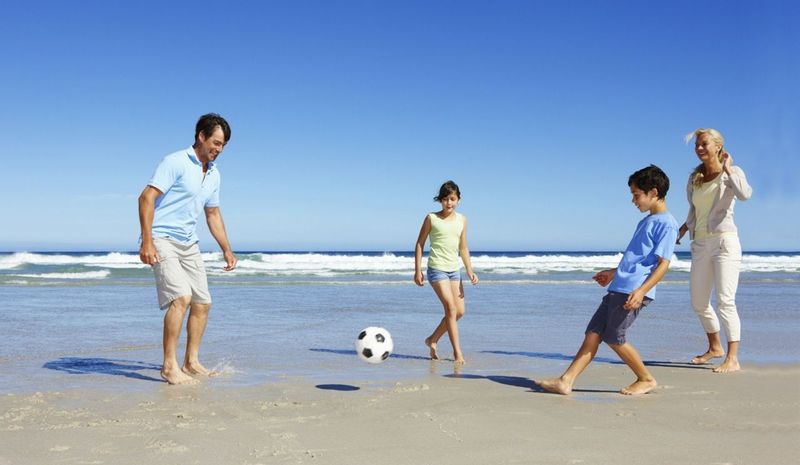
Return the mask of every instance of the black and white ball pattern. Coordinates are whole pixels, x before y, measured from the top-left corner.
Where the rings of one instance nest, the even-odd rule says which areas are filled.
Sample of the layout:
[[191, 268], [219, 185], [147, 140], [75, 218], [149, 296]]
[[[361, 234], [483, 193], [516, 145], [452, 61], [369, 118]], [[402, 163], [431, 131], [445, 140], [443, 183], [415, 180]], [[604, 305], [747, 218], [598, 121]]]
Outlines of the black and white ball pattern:
[[359, 357], [363, 360], [370, 363], [381, 363], [389, 357], [393, 349], [393, 343], [391, 335], [386, 329], [379, 327], [367, 327], [359, 333], [356, 343], [356, 350]]

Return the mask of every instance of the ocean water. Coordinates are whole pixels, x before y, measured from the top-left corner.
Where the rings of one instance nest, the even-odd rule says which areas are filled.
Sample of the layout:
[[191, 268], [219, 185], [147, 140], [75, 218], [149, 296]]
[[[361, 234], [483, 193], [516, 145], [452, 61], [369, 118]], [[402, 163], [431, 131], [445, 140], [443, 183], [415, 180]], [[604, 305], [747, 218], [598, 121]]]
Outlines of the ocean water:
[[[409, 253], [278, 253], [242, 252], [236, 272], [223, 272], [220, 253], [204, 253], [214, 302], [201, 352], [204, 363], [223, 372], [214, 382], [224, 385], [248, 385], [290, 379], [346, 384], [364, 380], [384, 382], [453, 373], [452, 362], [429, 362], [423, 341], [442, 317], [442, 308], [430, 287], [413, 285], [413, 255]], [[150, 389], [160, 380], [162, 313], [157, 307], [152, 271], [133, 253], [1, 253], [0, 258], [0, 393], [72, 389], [101, 385], [116, 389]], [[595, 271], [616, 266], [620, 253], [472, 252], [473, 265], [481, 280], [477, 287], [465, 283], [467, 313], [459, 324], [462, 348], [469, 363], [462, 370], [478, 376], [498, 375], [536, 377], [556, 375], [564, 369], [582, 340], [584, 328], [605, 292], [590, 279]], [[744, 253], [737, 301], [744, 331], [740, 357], [744, 364], [787, 364], [800, 362], [800, 313], [800, 253]], [[658, 287], [656, 301], [642, 313], [628, 336], [646, 361], [679, 365], [705, 349], [705, 335], [689, 304], [688, 278], [690, 256], [678, 252], [667, 276]], [[355, 357], [355, 336], [365, 326], [383, 326], [391, 332], [396, 348], [391, 358], [381, 365], [368, 365]], [[603, 346], [596, 363], [619, 363], [612, 351]], [[440, 356], [449, 357], [453, 354], [445, 335], [440, 344]]]

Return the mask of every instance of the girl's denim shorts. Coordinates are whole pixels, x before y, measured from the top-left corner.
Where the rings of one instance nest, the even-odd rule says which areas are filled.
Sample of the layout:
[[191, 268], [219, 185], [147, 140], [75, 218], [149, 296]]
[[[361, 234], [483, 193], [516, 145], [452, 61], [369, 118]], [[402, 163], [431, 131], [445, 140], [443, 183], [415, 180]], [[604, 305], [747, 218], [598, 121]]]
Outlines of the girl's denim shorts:
[[460, 281], [461, 279], [460, 271], [458, 270], [450, 272], [442, 271], [431, 268], [428, 268], [426, 273], [429, 282], [431, 283], [443, 280]]

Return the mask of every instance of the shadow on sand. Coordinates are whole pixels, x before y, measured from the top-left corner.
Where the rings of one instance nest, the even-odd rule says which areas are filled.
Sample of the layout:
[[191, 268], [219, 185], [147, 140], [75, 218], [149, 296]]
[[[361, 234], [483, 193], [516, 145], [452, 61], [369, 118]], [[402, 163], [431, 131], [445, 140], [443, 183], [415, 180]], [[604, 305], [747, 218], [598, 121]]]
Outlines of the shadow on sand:
[[330, 390], [343, 392], [356, 391], [360, 389], [360, 387], [352, 385], [344, 384], [319, 384], [314, 387], [323, 390]]
[[[495, 350], [493, 351], [481, 351], [484, 353], [499, 355], [516, 356], [520, 356], [552, 360], [561, 360], [571, 362], [574, 356], [565, 354], [555, 353], [530, 352], [520, 351], [514, 351], [516, 352]], [[644, 360], [643, 363], [647, 366], [654, 366], [674, 368], [703, 369], [707, 370], [712, 368], [711, 364], [702, 365], [698, 365], [687, 362], [664, 361], [654, 360]], [[618, 365], [625, 364], [621, 360], [602, 357], [595, 357], [591, 363], [605, 363]]]
[[526, 388], [535, 391], [541, 391], [541, 388], [534, 383], [534, 381], [528, 378], [513, 376], [491, 375], [486, 376], [466, 373], [458, 373], [443, 375], [444, 377], [460, 379], [484, 379], [501, 384], [514, 387]]
[[163, 383], [162, 379], [142, 374], [139, 371], [148, 370], [152, 370], [159, 374], [162, 366], [138, 361], [88, 357], [62, 357], [57, 360], [48, 362], [43, 365], [43, 368], [79, 375], [82, 374], [101, 374], [106, 375], [121, 376], [144, 381], [152, 381]]
[[[355, 350], [335, 349], [315, 348], [311, 348], [310, 351], [317, 352], [337, 354], [339, 355], [356, 356], [357, 354]], [[390, 358], [402, 359], [421, 360], [430, 360], [430, 358], [421, 356], [392, 353]]]

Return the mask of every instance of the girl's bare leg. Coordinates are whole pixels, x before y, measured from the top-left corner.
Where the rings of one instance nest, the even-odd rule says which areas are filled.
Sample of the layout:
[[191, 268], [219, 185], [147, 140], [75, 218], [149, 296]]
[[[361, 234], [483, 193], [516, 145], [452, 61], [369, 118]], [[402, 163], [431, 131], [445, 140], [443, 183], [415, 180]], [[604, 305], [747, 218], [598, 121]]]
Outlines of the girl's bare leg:
[[441, 280], [430, 284], [444, 307], [445, 316], [437, 326], [432, 334], [425, 340], [425, 344], [429, 347], [432, 359], [438, 359], [437, 346], [438, 341], [447, 331], [454, 353], [454, 359], [456, 364], [461, 364], [465, 363], [460, 346], [457, 322], [463, 315], [465, 310], [463, 288], [460, 281]]

